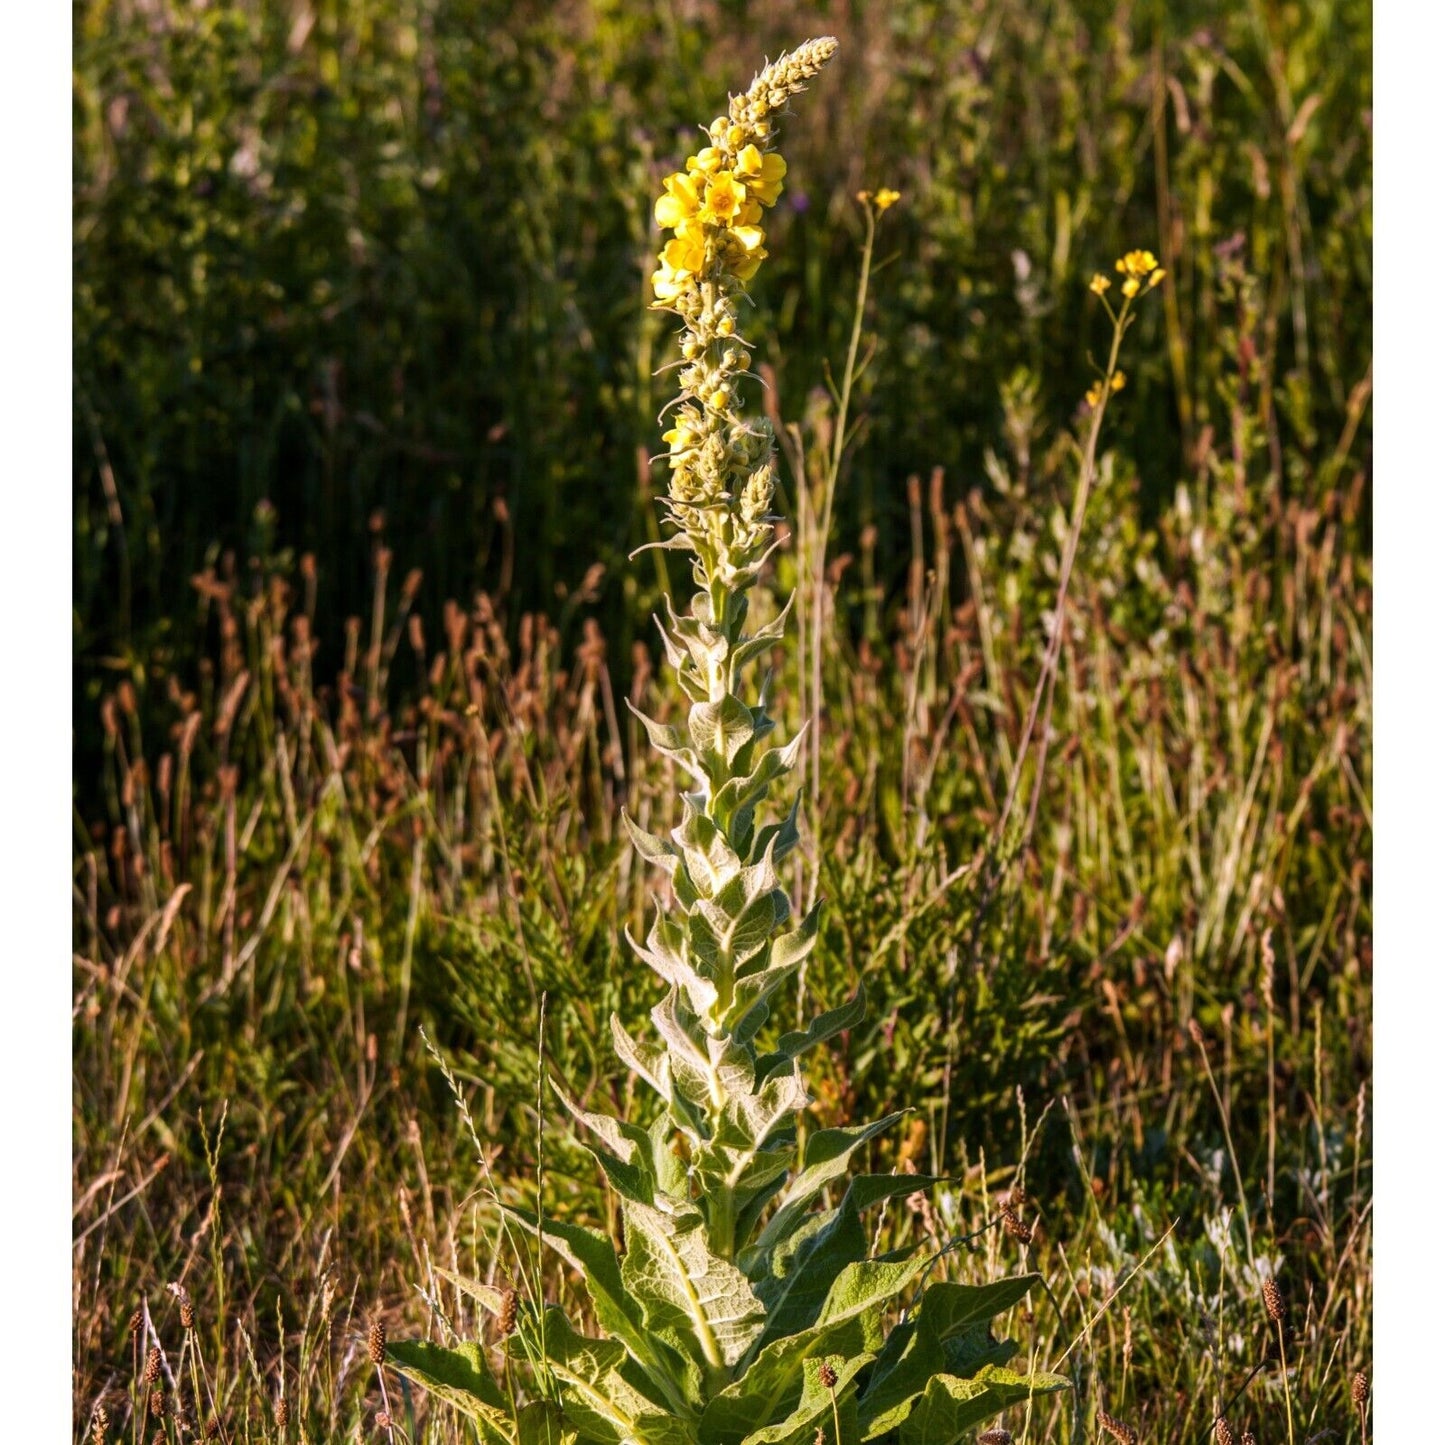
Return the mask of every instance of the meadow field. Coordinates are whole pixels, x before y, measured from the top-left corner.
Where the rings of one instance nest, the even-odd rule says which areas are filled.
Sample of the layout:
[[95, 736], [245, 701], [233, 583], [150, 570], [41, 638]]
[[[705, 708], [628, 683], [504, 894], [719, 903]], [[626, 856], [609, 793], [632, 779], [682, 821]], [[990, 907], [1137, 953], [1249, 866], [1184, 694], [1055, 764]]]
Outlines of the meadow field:
[[[766, 1042], [862, 995], [861, 1009], [801, 1063], [810, 1099], [795, 1146], [902, 1112], [853, 1154], [854, 1170], [921, 1176], [866, 1217], [871, 1258], [934, 1252], [936, 1278], [972, 1287], [1037, 1273], [995, 1326], [1019, 1344], [1012, 1368], [1068, 1382], [984, 1422], [1024, 1442], [1365, 1442], [1372, 1433], [1372, 12], [1364, 1], [796, 0], [79, 0], [74, 8], [73, 1435], [77, 1441], [473, 1441], [500, 1437], [395, 1369], [397, 1341], [467, 1342], [520, 1399], [533, 1377], [492, 1316], [497, 1299], [562, 1305], [584, 1334], [607, 1328], [576, 1270], [508, 1225], [532, 1209], [624, 1242], [627, 1190], [599, 1167], [554, 1084], [585, 1110], [651, 1122], [656, 1105], [613, 1050], [612, 1015], [635, 1037], [664, 991], [626, 943], [676, 900], [633, 847], [623, 815], [656, 834], [679, 823], [687, 771], [638, 717], [687, 730], [687, 696], [652, 618], [688, 600], [689, 569], [665, 541], [677, 318], [653, 307], [657, 195], [764, 62], [819, 34], [839, 48], [782, 121], [787, 174], [741, 326], [753, 346], [748, 401], [778, 435], [777, 548], [759, 567], [753, 617], [775, 623], [770, 710], [796, 754], [797, 841], [777, 880], [797, 915], [822, 900], [813, 952], [775, 997]], [[1120, 259], [1147, 249], [1161, 276], [1135, 298], [1109, 385]], [[836, 1410], [817, 1427], [831, 1445], [861, 1437]]]

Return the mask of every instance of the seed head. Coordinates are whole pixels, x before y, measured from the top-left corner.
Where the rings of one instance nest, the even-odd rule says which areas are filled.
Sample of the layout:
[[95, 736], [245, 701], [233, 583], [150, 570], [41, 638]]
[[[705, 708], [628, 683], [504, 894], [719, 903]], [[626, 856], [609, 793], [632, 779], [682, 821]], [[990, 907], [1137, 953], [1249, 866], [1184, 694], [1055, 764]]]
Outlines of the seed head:
[[220, 1438], [221, 1430], [220, 1420], [212, 1414], [208, 1419], [204, 1428], [202, 1438], [206, 1441], [212, 1441]]
[[1285, 1316], [1285, 1306], [1282, 1292], [1277, 1280], [1271, 1278], [1264, 1281], [1262, 1288], [1262, 1295], [1268, 1318], [1272, 1322], [1281, 1322]]
[[290, 1417], [289, 1402], [284, 1395], [275, 1400], [273, 1408], [273, 1417], [277, 1428], [284, 1431], [288, 1427]]
[[518, 1296], [516, 1290], [508, 1288], [503, 1293], [498, 1319], [499, 1330], [503, 1336], [509, 1336], [514, 1333], [517, 1324], [518, 1302]]
[[1367, 1400], [1369, 1392], [1369, 1380], [1367, 1374], [1362, 1371], [1356, 1371], [1352, 1377], [1350, 1394], [1353, 1405], [1358, 1409], [1363, 1407]]
[[110, 1422], [108, 1413], [103, 1405], [97, 1404], [92, 1418], [91, 1431], [91, 1437], [92, 1445], [106, 1445], [106, 1436]]
[[1251, 1431], [1246, 1430], [1241, 1437], [1240, 1441], [1240, 1445], [1256, 1445], [1256, 1438]]
[[384, 1431], [390, 1432], [392, 1425], [392, 1419], [388, 1411], [384, 1409], [377, 1412], [375, 1419], [378, 1428]]
[[1226, 1418], [1221, 1415], [1216, 1418], [1214, 1424], [1214, 1434], [1216, 1445], [1235, 1445], [1235, 1437], [1232, 1429]]
[[984, 1432], [979, 1435], [977, 1445], [1012, 1445], [1013, 1437], [1010, 1431], [1005, 1428], [997, 1427]]
[[133, 1337], [139, 1335], [144, 1323], [144, 1317], [142, 1309], [138, 1308], [132, 1312], [129, 1321], [129, 1332]]
[[149, 1412], [152, 1418], [160, 1420], [165, 1418], [167, 1411], [166, 1393], [158, 1387], [151, 1390], [149, 1397]]
[[372, 1363], [379, 1366], [385, 1361], [386, 1332], [384, 1323], [378, 1318], [372, 1324], [368, 1333], [368, 1356]]
[[820, 1363], [818, 1372], [820, 1382], [825, 1389], [832, 1390], [836, 1387], [838, 1380], [837, 1372], [827, 1360]]
[[161, 1352], [158, 1347], [152, 1346], [148, 1351], [143, 1373], [143, 1382], [148, 1386], [153, 1385], [160, 1379], [162, 1359]]
[[1110, 1415], [1101, 1408], [1097, 1412], [1097, 1422], [1101, 1429], [1122, 1445], [1138, 1445], [1139, 1436], [1136, 1430]]

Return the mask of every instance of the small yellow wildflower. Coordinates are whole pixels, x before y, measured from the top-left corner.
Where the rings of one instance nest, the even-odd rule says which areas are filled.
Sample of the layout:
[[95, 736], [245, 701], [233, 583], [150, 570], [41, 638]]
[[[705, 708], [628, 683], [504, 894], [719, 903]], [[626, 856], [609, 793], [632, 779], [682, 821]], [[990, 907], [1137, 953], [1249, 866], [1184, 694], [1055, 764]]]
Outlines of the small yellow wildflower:
[[1116, 262], [1116, 271], [1140, 279], [1149, 277], [1158, 267], [1158, 262], [1153, 253], [1146, 250], [1136, 250], [1127, 253]]
[[1120, 370], [1116, 370], [1112, 375], [1110, 379], [1110, 387], [1111, 391], [1116, 392], [1122, 390], [1126, 383], [1126, 375], [1124, 371]]
[[702, 172], [707, 175], [719, 170], [723, 164], [724, 156], [721, 150], [710, 145], [687, 159], [686, 167], [689, 172]]
[[1092, 409], [1097, 408], [1103, 399], [1104, 393], [1102, 382], [1095, 381], [1091, 385], [1086, 393], [1085, 402]]
[[658, 225], [665, 229], [673, 229], [697, 213], [701, 198], [701, 189], [698, 183], [698, 178], [678, 171], [664, 180], [664, 194], [655, 202], [654, 214]]
[[750, 143], [742, 148], [737, 157], [733, 172], [736, 178], [745, 184], [751, 196], [763, 205], [771, 207], [779, 197], [787, 167], [786, 161], [775, 153], [762, 154], [756, 145]]
[[1137, 295], [1140, 289], [1140, 282], [1138, 278], [1130, 274], [1123, 282], [1121, 288], [1123, 295], [1128, 298], [1132, 298]]
[[1112, 284], [1108, 278], [1100, 273], [1095, 273], [1089, 284], [1089, 291], [1098, 296], [1102, 296], [1109, 289]]
[[874, 204], [880, 213], [887, 210], [901, 199], [900, 192], [883, 186], [874, 196]]
[[707, 220], [716, 224], [727, 225], [737, 218], [748, 198], [746, 189], [728, 172], [718, 172], [709, 179], [703, 202], [703, 212]]
[[705, 239], [701, 228], [694, 224], [685, 223], [677, 229], [676, 237], [665, 245], [662, 255], [664, 263], [676, 271], [698, 276], [704, 267], [706, 254]]

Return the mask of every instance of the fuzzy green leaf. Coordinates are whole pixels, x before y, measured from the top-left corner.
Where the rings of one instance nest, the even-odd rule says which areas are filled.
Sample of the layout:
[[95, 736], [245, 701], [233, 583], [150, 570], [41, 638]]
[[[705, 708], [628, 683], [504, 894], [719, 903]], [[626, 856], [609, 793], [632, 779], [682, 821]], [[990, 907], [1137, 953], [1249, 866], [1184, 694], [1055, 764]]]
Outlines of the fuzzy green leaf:
[[[984, 1327], [989, 1319], [1019, 1303], [1039, 1277], [1033, 1274], [1002, 1279], [983, 1286], [968, 1286], [945, 1281], [932, 1284], [924, 1291], [917, 1315], [894, 1330], [872, 1376], [861, 1409], [865, 1438], [873, 1438], [900, 1424], [933, 1377], [948, 1373], [961, 1376], [986, 1363], [1002, 1364], [1014, 1353], [1013, 1344], [995, 1342]], [[962, 1335], [978, 1331], [961, 1349], [948, 1348]]]
[[574, 1445], [578, 1440], [578, 1433], [566, 1420], [556, 1405], [546, 1401], [536, 1401], [526, 1406], [518, 1415], [516, 1441], [518, 1445]]
[[628, 1246], [621, 1265], [621, 1279], [640, 1308], [648, 1330], [713, 1374], [732, 1367], [743, 1356], [763, 1324], [762, 1310], [743, 1273], [709, 1249], [702, 1217], [694, 1212], [675, 1216], [623, 1199]]
[[487, 1366], [481, 1345], [469, 1342], [450, 1348], [429, 1342], [414, 1341], [389, 1344], [386, 1351], [388, 1360], [402, 1375], [420, 1385], [431, 1394], [460, 1410], [476, 1423], [487, 1441], [505, 1445], [512, 1440], [512, 1412]]
[[1007, 1407], [1027, 1401], [1032, 1396], [1056, 1392], [1071, 1387], [1067, 1378], [1043, 1372], [1024, 1377], [1000, 1366], [986, 1366], [969, 1380], [947, 1375], [934, 1376], [899, 1431], [900, 1445], [958, 1445], [979, 1425]]
[[853, 1445], [858, 1440], [856, 1402], [852, 1386], [853, 1377], [869, 1362], [866, 1355], [848, 1357], [836, 1355], [826, 1359], [837, 1377], [831, 1389], [822, 1384], [817, 1365], [811, 1365], [805, 1372], [800, 1401], [797, 1406], [783, 1421], [755, 1430], [744, 1438], [742, 1445], [810, 1445], [820, 1426], [824, 1428], [826, 1437], [832, 1435], [835, 1403], [842, 1433], [837, 1445]]
[[[757, 1077], [759, 1084], [791, 1065], [792, 1061], [813, 1047], [846, 1030], [857, 1026], [866, 1016], [866, 996], [862, 985], [850, 1001], [814, 1018], [806, 1030], [786, 1033], [780, 1039], [776, 1050], [757, 1059]], [[817, 912], [815, 908], [796, 933], [801, 933], [812, 926], [807, 941], [810, 948], [817, 926]], [[776, 958], [783, 938], [774, 942], [774, 954]]]
[[[694, 1436], [684, 1421], [668, 1411], [649, 1391], [621, 1342], [587, 1337], [575, 1330], [559, 1307], [549, 1306], [544, 1316], [542, 1344], [551, 1374], [563, 1385], [563, 1403], [567, 1421], [589, 1445], [692, 1445]], [[517, 1346], [509, 1351], [515, 1359], [525, 1360], [526, 1352]]]
[[[624, 1282], [621, 1265], [610, 1241], [598, 1231], [545, 1218], [541, 1226], [542, 1239], [583, 1277], [600, 1328], [623, 1343], [664, 1397], [678, 1409], [689, 1390], [695, 1387], [695, 1372], [686, 1368], [682, 1359], [653, 1337], [645, 1324], [642, 1309]], [[524, 1208], [504, 1205], [504, 1210], [534, 1234], [538, 1229], [537, 1216]]]

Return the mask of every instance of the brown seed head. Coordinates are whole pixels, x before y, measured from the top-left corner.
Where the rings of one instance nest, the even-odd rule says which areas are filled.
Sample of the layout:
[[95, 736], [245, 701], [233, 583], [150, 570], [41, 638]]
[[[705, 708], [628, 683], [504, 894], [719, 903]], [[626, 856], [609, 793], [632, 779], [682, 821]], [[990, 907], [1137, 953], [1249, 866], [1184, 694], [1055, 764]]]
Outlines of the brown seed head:
[[108, 1413], [103, 1405], [97, 1404], [92, 1418], [91, 1433], [92, 1445], [106, 1445], [106, 1436], [110, 1422]]
[[386, 1332], [384, 1323], [378, 1319], [372, 1323], [368, 1333], [368, 1354], [372, 1364], [381, 1365], [385, 1360]]
[[290, 1417], [289, 1402], [284, 1395], [275, 1400], [273, 1410], [274, 1421], [278, 1429], [284, 1430], [288, 1427]]
[[167, 1412], [167, 1405], [165, 1392], [158, 1387], [151, 1390], [149, 1398], [149, 1412], [152, 1417], [158, 1420], [164, 1419]]
[[1005, 1428], [999, 1427], [986, 1431], [979, 1435], [977, 1445], [1012, 1445], [1013, 1437], [1010, 1431]]
[[1240, 1441], [1240, 1445], [1256, 1445], [1256, 1438], [1251, 1431], [1246, 1430], [1241, 1437]]
[[1216, 1445], [1235, 1445], [1235, 1437], [1232, 1429], [1226, 1418], [1221, 1415], [1216, 1418], [1214, 1424], [1214, 1434]]
[[144, 1324], [144, 1315], [142, 1309], [138, 1308], [132, 1312], [129, 1321], [129, 1331], [132, 1336], [138, 1336]]
[[219, 1439], [221, 1432], [220, 1420], [213, 1414], [207, 1421], [203, 1431], [203, 1440], [209, 1441]]
[[183, 1300], [180, 1306], [180, 1320], [183, 1330], [192, 1331], [195, 1327], [195, 1309], [192, 1301], [188, 1295]]
[[148, 1386], [153, 1385], [160, 1379], [162, 1357], [159, 1347], [152, 1346], [148, 1351], [143, 1373], [143, 1382]]
[[1353, 1405], [1358, 1409], [1363, 1407], [1367, 1400], [1369, 1392], [1369, 1380], [1367, 1374], [1362, 1371], [1356, 1371], [1352, 1377], [1350, 1394]]
[[1002, 1222], [1007, 1233], [1017, 1241], [1026, 1245], [1032, 1242], [1032, 1230], [1024, 1224], [1011, 1204], [1005, 1204], [1001, 1211]]
[[498, 1320], [500, 1332], [504, 1336], [509, 1336], [515, 1331], [517, 1323], [518, 1301], [518, 1295], [514, 1289], [508, 1288], [503, 1293]]
[[1120, 1421], [1100, 1408], [1097, 1412], [1097, 1422], [1101, 1429], [1122, 1445], [1138, 1445], [1138, 1434], [1136, 1430]]
[[1283, 1320], [1285, 1316], [1285, 1306], [1282, 1292], [1277, 1280], [1271, 1278], [1263, 1282], [1262, 1289], [1262, 1295], [1267, 1314], [1271, 1322], [1278, 1322]]
[[820, 1363], [818, 1372], [820, 1382], [825, 1389], [832, 1390], [836, 1387], [838, 1379], [837, 1373], [830, 1363], [826, 1360]]

